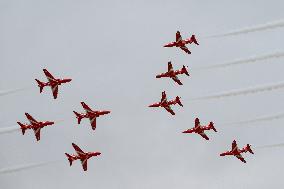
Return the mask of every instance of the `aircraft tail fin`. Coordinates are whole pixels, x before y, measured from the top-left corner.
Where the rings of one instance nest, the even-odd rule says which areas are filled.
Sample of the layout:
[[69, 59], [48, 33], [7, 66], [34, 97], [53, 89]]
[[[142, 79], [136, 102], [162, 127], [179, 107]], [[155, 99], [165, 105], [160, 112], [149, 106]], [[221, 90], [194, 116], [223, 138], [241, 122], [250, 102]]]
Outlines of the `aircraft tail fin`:
[[184, 65], [183, 66], [181, 70], [182, 73], [185, 73], [188, 77], [189, 75], [188, 71]]
[[254, 152], [252, 150], [250, 145], [248, 143], [246, 147], [245, 148], [245, 149], [252, 154], [254, 154]]
[[192, 42], [196, 44], [197, 45], [199, 45], [199, 43], [198, 43], [196, 38], [195, 35], [192, 35], [190, 39], [190, 43], [192, 43]]
[[27, 129], [25, 125], [19, 122], [16, 122], [20, 125], [22, 132], [23, 136], [24, 135], [26, 130]]
[[70, 154], [66, 153], [65, 154], [67, 157], [70, 164], [71, 167], [72, 165], [72, 163], [74, 159], [73, 158]]
[[213, 131], [217, 132], [216, 128], [214, 127], [214, 123], [212, 122], [209, 123], [209, 128], [215, 130]]
[[78, 123], [79, 125], [83, 117], [82, 115], [75, 111], [73, 111], [76, 116], [76, 118], [78, 119]]
[[183, 105], [180, 100], [181, 99], [178, 95], [175, 100], [176, 102], [177, 103], [181, 106], [183, 107]]
[[35, 79], [38, 84], [38, 85], [40, 88], [40, 94], [43, 90], [44, 86], [45, 86], [43, 82], [42, 82], [37, 79]]

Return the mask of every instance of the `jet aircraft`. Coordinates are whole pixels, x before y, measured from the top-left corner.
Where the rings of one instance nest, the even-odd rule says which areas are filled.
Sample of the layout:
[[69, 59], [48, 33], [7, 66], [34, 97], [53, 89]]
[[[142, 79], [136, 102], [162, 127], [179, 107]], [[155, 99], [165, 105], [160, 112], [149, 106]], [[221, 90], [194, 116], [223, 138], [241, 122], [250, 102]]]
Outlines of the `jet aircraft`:
[[50, 86], [53, 94], [54, 99], [56, 99], [58, 94], [58, 86], [62, 84], [62, 83], [66, 83], [71, 81], [73, 79], [57, 79], [53, 77], [54, 76], [50, 74], [47, 70], [48, 69], [43, 69], [44, 73], [46, 76], [48, 80], [49, 81], [45, 83], [40, 81], [37, 79], [35, 79], [38, 84], [38, 85], [40, 89], [40, 93], [42, 92], [44, 87], [46, 86]]
[[183, 67], [179, 70], [174, 71], [173, 67], [171, 62], [168, 62], [168, 71], [164, 73], [162, 73], [156, 76], [156, 78], [168, 77], [172, 79], [177, 83], [180, 85], [183, 85], [181, 81], [179, 79], [177, 75], [182, 74], [187, 74], [185, 75], [189, 76], [189, 74], [185, 66], [183, 64]]
[[99, 152], [85, 152], [80, 149], [76, 144], [72, 143], [72, 145], [75, 150], [77, 154], [69, 155], [71, 154], [65, 153], [65, 154], [67, 157], [71, 167], [74, 160], [76, 160], [80, 159], [82, 166], [84, 171], [87, 171], [87, 162], [89, 158], [101, 155], [101, 153]]
[[202, 136], [204, 139], [209, 140], [208, 136], [203, 132], [206, 130], [211, 130], [211, 129], [215, 131], [216, 132], [217, 132], [216, 128], [214, 126], [213, 122], [211, 122], [207, 125], [209, 126], [201, 126], [200, 123], [199, 118], [196, 118], [195, 121], [195, 127], [192, 128], [182, 132], [185, 133], [196, 133]]
[[167, 111], [173, 115], [175, 115], [175, 112], [172, 110], [171, 105], [179, 104], [179, 105], [183, 107], [183, 105], [180, 100], [180, 97], [179, 96], [175, 96], [177, 97], [173, 100], [168, 101], [167, 98], [166, 93], [164, 90], [162, 93], [162, 97], [160, 101], [160, 102], [152, 104], [153, 105], [149, 105], [149, 107], [162, 107], [166, 109]]
[[183, 40], [181, 35], [179, 31], [177, 31], [176, 34], [176, 41], [169, 43], [163, 46], [166, 47], [178, 47], [184, 51], [189, 54], [191, 54], [191, 53], [187, 47], [186, 44], [190, 44], [193, 43], [197, 45], [199, 45], [199, 44], [196, 39], [195, 35], [192, 35], [190, 38]]
[[30, 123], [31, 124], [24, 124], [20, 122], [16, 122], [20, 125], [22, 132], [23, 136], [24, 135], [26, 130], [29, 129], [33, 129], [34, 133], [35, 133], [36, 139], [38, 142], [40, 139], [40, 132], [43, 127], [49, 126], [54, 124], [54, 122], [50, 121], [43, 121], [45, 122], [36, 121], [30, 114], [26, 113], [25, 114], [26, 116]]
[[75, 111], [73, 111], [76, 116], [77, 120], [78, 120], [78, 124], [80, 124], [82, 119], [85, 118], [89, 118], [92, 128], [94, 131], [96, 128], [96, 118], [98, 118], [98, 117], [103, 115], [108, 114], [111, 112], [109, 111], [104, 110], [102, 111], [97, 111], [93, 110], [87, 105], [83, 102], [81, 102], [82, 107], [83, 107], [86, 112], [85, 114], [83, 113], [79, 113]]
[[235, 139], [232, 143], [232, 149], [230, 151], [226, 151], [226, 152], [220, 154], [220, 156], [223, 156], [232, 155], [236, 157], [243, 162], [246, 163], [246, 161], [241, 154], [242, 153], [251, 152], [249, 153], [254, 154], [254, 152], [252, 150], [250, 145], [248, 144], [244, 147], [241, 149], [239, 149], [237, 145], [236, 141]]

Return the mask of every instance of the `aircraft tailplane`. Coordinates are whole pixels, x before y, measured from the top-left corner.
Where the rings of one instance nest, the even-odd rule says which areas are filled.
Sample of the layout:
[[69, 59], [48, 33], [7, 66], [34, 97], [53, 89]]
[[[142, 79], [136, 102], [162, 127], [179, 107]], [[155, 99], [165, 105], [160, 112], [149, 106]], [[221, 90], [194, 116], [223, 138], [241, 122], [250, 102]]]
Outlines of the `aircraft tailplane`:
[[16, 122], [20, 125], [22, 132], [23, 136], [24, 135], [26, 130], [27, 129], [25, 125], [19, 122]]
[[40, 88], [40, 94], [43, 90], [44, 86], [45, 86], [43, 82], [42, 82], [37, 79], [35, 79], [38, 84], [38, 85]]
[[72, 163], [74, 159], [73, 158], [70, 154], [66, 153], [65, 154], [67, 157], [70, 164], [71, 167], [72, 165]]
[[75, 111], [73, 111], [76, 116], [76, 118], [78, 119], [78, 123], [79, 125], [83, 117], [82, 115]]
[[175, 100], [176, 102], [177, 103], [181, 106], [183, 107], [183, 105], [180, 100], [180, 97], [178, 95]]

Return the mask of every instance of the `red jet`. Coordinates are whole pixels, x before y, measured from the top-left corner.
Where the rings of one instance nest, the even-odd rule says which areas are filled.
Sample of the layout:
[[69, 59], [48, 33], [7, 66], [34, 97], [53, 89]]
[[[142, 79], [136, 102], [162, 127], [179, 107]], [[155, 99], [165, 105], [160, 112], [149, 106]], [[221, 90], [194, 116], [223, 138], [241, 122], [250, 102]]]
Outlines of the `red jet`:
[[164, 90], [162, 93], [162, 97], [160, 102], [152, 104], [153, 105], [149, 105], [149, 107], [162, 107], [166, 109], [167, 111], [173, 115], [175, 115], [174, 111], [171, 109], [171, 105], [179, 104], [179, 105], [183, 107], [182, 102], [181, 104], [180, 98], [181, 97], [177, 96], [176, 97], [174, 100], [168, 101], [166, 96], [166, 92]]
[[179, 70], [174, 71], [171, 62], [168, 62], [168, 71], [166, 73], [162, 73], [162, 74], [156, 76], [156, 78], [169, 77], [173, 79], [174, 81], [180, 85], [183, 85], [179, 79], [178, 79], [177, 75], [182, 74], [187, 74], [185, 75], [189, 76], [189, 74], [185, 66], [183, 64], [183, 67]]
[[81, 120], [84, 118], [89, 118], [92, 128], [94, 131], [96, 128], [96, 118], [102, 115], [108, 114], [111, 112], [109, 111], [95, 111], [90, 108], [83, 102], [81, 102], [82, 107], [83, 107], [86, 112], [86, 114], [81, 114], [75, 111], [72, 111], [75, 113], [76, 117], [78, 120], [78, 124], [80, 124]]
[[208, 126], [201, 126], [200, 123], [199, 119], [197, 117], [195, 120], [195, 127], [192, 128], [182, 132], [185, 133], [196, 133], [202, 136], [204, 139], [209, 140], [208, 136], [203, 132], [206, 130], [211, 130], [211, 129], [215, 131], [216, 133], [217, 131], [214, 126], [213, 122], [210, 122]]
[[184, 51], [189, 54], [191, 54], [191, 52], [189, 50], [186, 46], [186, 44], [190, 43], [188, 44], [195, 43], [196, 45], [200, 45], [199, 44], [196, 39], [194, 34], [193, 36], [192, 34], [191, 38], [190, 38], [183, 40], [179, 31], [177, 31], [176, 34], [176, 41], [174, 42], [172, 42], [164, 46], [165, 47], [178, 47], [182, 49]]
[[23, 136], [24, 135], [26, 130], [29, 129], [33, 129], [36, 137], [36, 140], [39, 141], [40, 139], [40, 130], [44, 127], [51, 125], [52, 125], [55, 123], [51, 121], [40, 122], [36, 121], [32, 116], [27, 113], [25, 113], [26, 116], [30, 123], [31, 124], [23, 124], [19, 122], [16, 122], [20, 125], [22, 132]]
[[232, 147], [231, 151], [228, 151], [220, 154], [220, 156], [232, 155], [236, 157], [243, 162], [246, 163], [245, 159], [242, 157], [241, 153], [251, 152], [249, 153], [254, 154], [254, 152], [252, 150], [250, 145], [248, 143], [244, 148], [240, 149], [239, 149], [235, 140], [232, 143]]
[[44, 73], [46, 76], [48, 80], [48, 82], [46, 83], [42, 82], [37, 79], [34, 79], [37, 81], [38, 85], [40, 88], [40, 93], [42, 92], [44, 87], [46, 86], [50, 86], [51, 87], [54, 99], [56, 99], [58, 94], [58, 86], [62, 84], [63, 83], [67, 83], [71, 81], [71, 79], [57, 79], [52, 76], [46, 69], [43, 69]]
[[84, 171], [87, 171], [87, 163], [88, 159], [94, 156], [98, 156], [102, 154], [99, 152], [85, 152], [80, 149], [76, 144], [72, 143], [72, 145], [75, 150], [77, 154], [71, 155], [67, 153], [64, 154], [67, 156], [67, 157], [69, 161], [70, 165], [71, 166], [72, 166], [72, 162], [75, 160], [81, 159], [80, 160]]

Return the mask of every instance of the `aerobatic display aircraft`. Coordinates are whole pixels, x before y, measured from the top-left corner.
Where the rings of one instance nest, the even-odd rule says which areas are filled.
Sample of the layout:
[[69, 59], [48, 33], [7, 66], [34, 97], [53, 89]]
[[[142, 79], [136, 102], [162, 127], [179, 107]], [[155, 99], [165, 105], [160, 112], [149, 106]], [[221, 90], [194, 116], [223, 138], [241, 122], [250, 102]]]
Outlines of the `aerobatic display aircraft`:
[[78, 120], [78, 124], [80, 124], [82, 119], [85, 118], [89, 118], [92, 128], [94, 131], [96, 128], [96, 118], [102, 115], [108, 114], [111, 112], [109, 111], [105, 111], [107, 110], [101, 111], [97, 111], [93, 110], [87, 105], [83, 102], [81, 102], [82, 107], [83, 107], [86, 112], [85, 114], [81, 113], [81, 114], [75, 111], [73, 111], [76, 116], [76, 117]]
[[190, 43], [188, 44], [195, 43], [196, 45], [200, 45], [199, 44], [196, 39], [195, 35], [192, 35], [190, 38], [183, 40], [181, 35], [179, 31], [177, 31], [176, 34], [176, 41], [169, 43], [163, 46], [166, 47], [178, 47], [184, 51], [189, 54], [191, 54], [191, 53], [187, 47], [186, 48], [186, 44]]
[[251, 152], [249, 153], [254, 154], [254, 152], [252, 150], [250, 145], [248, 144], [244, 147], [241, 149], [239, 149], [235, 140], [232, 143], [232, 147], [231, 151], [228, 151], [220, 154], [220, 156], [223, 156], [232, 155], [236, 157], [243, 162], [246, 163], [245, 159], [242, 157], [241, 153]]
[[72, 162], [75, 160], [81, 159], [80, 160], [84, 171], [87, 171], [87, 163], [88, 159], [92, 157], [101, 155], [101, 153], [99, 152], [85, 152], [80, 149], [76, 144], [72, 143], [72, 145], [75, 150], [77, 154], [69, 155], [71, 154], [65, 153], [65, 154], [67, 157], [69, 161], [70, 165], [71, 166], [72, 166]]
[[179, 105], [183, 107], [182, 102], [181, 104], [180, 98], [179, 96], [175, 96], [177, 97], [173, 100], [168, 101], [167, 98], [166, 93], [164, 90], [162, 93], [162, 97], [160, 102], [152, 104], [153, 105], [149, 105], [149, 107], [162, 107], [166, 109], [167, 111], [173, 115], [175, 115], [174, 111], [171, 109], [171, 105], [179, 104]]
[[202, 136], [204, 139], [209, 140], [208, 136], [203, 132], [206, 130], [211, 130], [211, 129], [215, 131], [216, 133], [217, 131], [214, 126], [213, 122], [211, 122], [207, 125], [209, 126], [201, 126], [200, 123], [199, 118], [196, 118], [195, 121], [195, 127], [192, 128], [182, 132], [185, 133], [196, 133]]
[[172, 79], [177, 83], [180, 85], [184, 85], [182, 83], [177, 76], [177, 75], [182, 74], [187, 74], [185, 75], [189, 76], [189, 74], [185, 66], [183, 64], [183, 67], [179, 70], [174, 71], [173, 67], [171, 62], [168, 62], [168, 71], [165, 73], [160, 74], [155, 77], [157, 78], [168, 77]]
[[44, 87], [46, 86], [50, 86], [53, 94], [54, 99], [56, 99], [58, 94], [58, 86], [62, 84], [63, 83], [67, 83], [71, 81], [71, 79], [57, 79], [52, 76], [46, 69], [43, 69], [44, 73], [46, 76], [48, 80], [48, 82], [46, 83], [42, 82], [37, 79], [35, 79], [38, 84], [38, 85], [40, 89], [40, 93], [42, 92]]
[[50, 121], [40, 122], [35, 120], [32, 116], [27, 113], [25, 113], [26, 116], [30, 123], [31, 124], [23, 124], [19, 122], [16, 122], [20, 125], [22, 132], [23, 136], [24, 135], [26, 130], [29, 129], [33, 129], [36, 137], [36, 140], [39, 141], [40, 139], [40, 132], [43, 127], [49, 126], [54, 124], [54, 122]]

